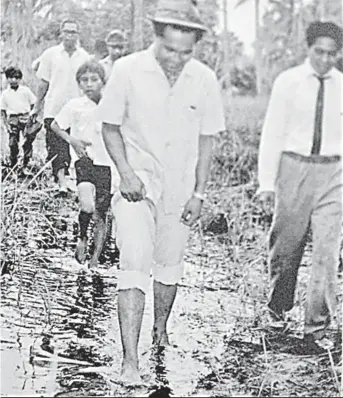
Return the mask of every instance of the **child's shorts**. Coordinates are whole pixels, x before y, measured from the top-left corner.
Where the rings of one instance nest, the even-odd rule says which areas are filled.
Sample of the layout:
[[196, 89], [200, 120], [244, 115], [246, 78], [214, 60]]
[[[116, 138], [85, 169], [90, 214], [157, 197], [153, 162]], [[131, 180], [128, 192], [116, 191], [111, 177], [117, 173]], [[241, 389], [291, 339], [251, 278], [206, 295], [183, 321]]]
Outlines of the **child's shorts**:
[[97, 210], [105, 212], [109, 209], [111, 202], [112, 195], [111, 194], [111, 171], [110, 167], [106, 166], [95, 165], [91, 159], [87, 157], [82, 157], [75, 162], [76, 179], [77, 185], [83, 182], [89, 182], [95, 186], [96, 196], [96, 206]]

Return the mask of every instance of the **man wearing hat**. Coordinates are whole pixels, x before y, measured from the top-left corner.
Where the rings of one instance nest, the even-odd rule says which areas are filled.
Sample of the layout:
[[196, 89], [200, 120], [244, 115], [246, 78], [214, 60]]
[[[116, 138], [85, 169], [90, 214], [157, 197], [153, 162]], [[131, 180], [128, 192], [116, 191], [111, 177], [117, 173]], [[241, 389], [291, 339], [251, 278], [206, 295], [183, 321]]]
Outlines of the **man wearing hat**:
[[100, 105], [100, 112], [103, 125], [102, 129], [105, 145], [116, 167], [113, 171], [113, 180], [117, 182], [118, 191], [113, 200], [113, 208], [116, 224], [116, 238], [120, 253], [120, 271], [118, 285], [118, 310], [123, 350], [122, 380], [131, 383], [140, 383], [137, 349], [140, 333], [146, 295], [150, 282], [150, 271], [153, 275], [154, 303], [154, 323], [152, 337], [154, 345], [164, 346], [169, 344], [166, 327], [175, 297], [178, 283], [183, 275], [183, 256], [190, 228], [200, 217], [211, 159], [213, 136], [225, 128], [219, 84], [213, 71], [193, 58], [194, 47], [206, 30], [192, 1], [188, 0], [164, 0], [159, 3], [156, 14], [152, 19], [156, 37], [151, 47], [146, 50], [126, 56], [115, 62]]
[[123, 55], [125, 40], [124, 36], [122, 32], [118, 30], [112, 30], [108, 35], [106, 39], [106, 43], [108, 52], [108, 56], [98, 62], [105, 68], [106, 81], [108, 79], [113, 68], [113, 63]]

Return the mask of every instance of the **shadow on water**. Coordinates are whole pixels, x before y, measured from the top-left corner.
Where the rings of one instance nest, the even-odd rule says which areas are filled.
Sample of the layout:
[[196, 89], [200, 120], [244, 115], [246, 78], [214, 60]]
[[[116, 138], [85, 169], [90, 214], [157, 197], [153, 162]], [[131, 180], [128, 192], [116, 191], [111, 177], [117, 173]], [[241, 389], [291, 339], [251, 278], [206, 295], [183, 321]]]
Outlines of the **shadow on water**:
[[[77, 240], [76, 208], [71, 202], [68, 207], [74, 209], [65, 214], [60, 208], [52, 208], [46, 203], [40, 206], [44, 207], [44, 221], [30, 231], [30, 246], [26, 249], [19, 249], [15, 264], [2, 267], [5, 277], [1, 292], [2, 334], [2, 344], [1, 351], [3, 363], [12, 364], [6, 368], [13, 376], [6, 377], [7, 371], [2, 376], [2, 395], [82, 396], [102, 396], [106, 395], [170, 397], [175, 389], [187, 395], [192, 389], [194, 382], [185, 381], [189, 377], [196, 380], [198, 371], [197, 362], [189, 355], [182, 350], [151, 350], [150, 321], [153, 313], [151, 296], [147, 297], [143, 328], [146, 333], [142, 333], [140, 345], [142, 349], [141, 369], [145, 385], [139, 388], [125, 388], [118, 383], [121, 361], [118, 324], [116, 316], [116, 275], [107, 277], [102, 274], [85, 269], [75, 262], [73, 254]], [[101, 258], [101, 266], [107, 270], [110, 266], [118, 267], [118, 252], [109, 227], [109, 237]], [[183, 333], [183, 328], [181, 324], [174, 334]], [[29, 230], [28, 220], [23, 218], [22, 223]], [[190, 371], [188, 376], [184, 374], [187, 367]], [[184, 362], [180, 371], [180, 357]], [[90, 239], [90, 252], [92, 249], [92, 239]]]
[[[8, 258], [2, 266], [3, 284], [1, 292], [2, 336], [1, 354], [3, 363], [10, 364], [2, 376], [2, 395], [80, 396], [101, 396], [108, 395], [168, 397], [172, 395], [173, 389], [169, 382], [169, 377], [179, 365], [178, 359], [180, 355], [185, 356], [184, 352], [151, 351], [151, 342], [150, 331], [141, 337], [141, 345], [143, 350], [141, 368], [145, 385], [139, 388], [126, 388], [118, 383], [121, 361], [118, 324], [116, 316], [116, 277], [89, 271], [75, 262], [74, 255], [78, 232], [77, 223], [77, 208], [74, 202], [52, 204], [48, 201], [37, 203], [41, 211], [34, 227], [30, 226], [30, 220], [25, 216], [25, 212], [20, 213], [17, 220], [31, 237], [23, 236], [22, 240], [29, 243], [25, 249], [19, 247], [14, 258]], [[106, 270], [112, 266], [117, 270], [119, 253], [109, 224], [107, 241], [100, 259], [101, 267]], [[152, 297], [148, 297], [145, 312], [145, 323], [150, 322], [152, 312]], [[189, 356], [185, 366], [190, 366], [197, 372], [196, 363]], [[182, 388], [183, 382], [176, 377], [171, 383]], [[93, 237], [90, 233], [89, 252], [92, 253]], [[143, 330], [151, 330], [151, 326], [143, 325]], [[186, 382], [185, 392], [189, 390], [189, 386]], [[13, 377], [5, 377], [9, 372]]]
[[[102, 343], [101, 339], [107, 332], [105, 323], [110, 313], [109, 309], [113, 309], [116, 285], [114, 276], [106, 280], [96, 274], [91, 274], [74, 262], [73, 255], [77, 240], [77, 228], [75, 207], [72, 202], [68, 204], [72, 211], [65, 213], [48, 201], [41, 201], [35, 228], [30, 228], [30, 219], [25, 216], [25, 212], [18, 212], [16, 219], [25, 235], [17, 238], [18, 247], [7, 251], [8, 255], [1, 263], [2, 284], [1, 295], [2, 344], [1, 349], [2, 362], [11, 365], [7, 367], [15, 377], [6, 377], [7, 372], [2, 371], [2, 394], [25, 395], [47, 394], [47, 386], [50, 386], [49, 394], [53, 395], [61, 389], [63, 383], [74, 383], [59, 377], [68, 369], [79, 366], [84, 362], [93, 366], [106, 365], [111, 361], [111, 357], [99, 349]], [[108, 241], [102, 254], [102, 265], [108, 268], [118, 263], [118, 252], [112, 237], [108, 235]], [[55, 379], [55, 385], [51, 386], [51, 379]]]

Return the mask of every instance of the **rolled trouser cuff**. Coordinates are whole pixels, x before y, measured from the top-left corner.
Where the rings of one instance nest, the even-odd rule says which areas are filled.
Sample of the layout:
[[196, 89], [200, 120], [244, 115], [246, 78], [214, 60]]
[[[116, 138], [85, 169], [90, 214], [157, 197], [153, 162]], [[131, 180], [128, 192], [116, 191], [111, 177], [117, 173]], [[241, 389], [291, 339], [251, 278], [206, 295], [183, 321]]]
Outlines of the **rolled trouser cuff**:
[[175, 266], [162, 266], [155, 263], [153, 266], [153, 274], [154, 280], [163, 284], [168, 285], [175, 285], [179, 283], [183, 275], [184, 269], [184, 265], [183, 260], [182, 262]]
[[118, 290], [125, 290], [132, 289], [136, 288], [140, 290], [145, 294], [147, 293], [149, 286], [150, 280], [150, 276], [142, 272], [138, 271], [128, 271], [120, 270], [118, 273]]

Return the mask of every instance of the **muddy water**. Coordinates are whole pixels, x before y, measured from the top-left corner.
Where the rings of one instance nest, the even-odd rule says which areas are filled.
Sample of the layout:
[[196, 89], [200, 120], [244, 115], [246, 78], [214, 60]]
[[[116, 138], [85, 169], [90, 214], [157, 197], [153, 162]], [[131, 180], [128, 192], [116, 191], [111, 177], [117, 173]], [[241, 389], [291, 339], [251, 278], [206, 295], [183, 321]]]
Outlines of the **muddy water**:
[[[58, 213], [47, 216], [56, 231], [55, 236], [47, 232], [43, 238], [31, 242], [31, 247], [19, 248], [19, 261], [13, 272], [3, 276], [1, 295], [1, 313], [2, 333], [1, 358], [2, 364], [1, 387], [3, 396], [15, 395], [26, 396], [77, 396], [86, 395], [147, 396], [157, 394], [183, 396], [189, 396], [199, 393], [199, 380], [205, 378], [217, 366], [222, 350], [223, 336], [230, 332], [238, 315], [239, 297], [228, 287], [222, 291], [206, 288], [207, 281], [216, 273], [218, 279], [229, 280], [226, 276], [204, 264], [203, 254], [197, 244], [201, 238], [194, 232], [193, 241], [192, 253], [188, 252], [185, 276], [179, 291], [170, 323], [170, 338], [172, 346], [162, 351], [151, 349], [152, 313], [152, 294], [147, 295], [147, 299], [140, 343], [141, 371], [144, 382], [143, 388], [126, 389], [118, 383], [121, 359], [120, 340], [116, 310], [116, 286], [117, 256], [112, 240], [102, 257], [102, 273], [91, 273], [77, 264], [73, 258], [77, 230], [75, 224], [76, 212], [61, 208]], [[217, 250], [216, 261], [224, 263], [226, 253]]]
[[[341, 329], [332, 332], [337, 338], [336, 351], [319, 359], [306, 353], [300, 339], [303, 322], [304, 294], [308, 278], [307, 267], [300, 267], [299, 288], [292, 317], [290, 335], [269, 334], [265, 328], [264, 309], [268, 284], [264, 245], [266, 238], [265, 229], [249, 224], [242, 241], [236, 239], [237, 231], [229, 231], [217, 236], [193, 230], [185, 256], [186, 266], [169, 324], [171, 347], [162, 351], [151, 349], [151, 331], [153, 320], [152, 288], [147, 296], [139, 349], [144, 385], [138, 388], [124, 388], [119, 382], [121, 359], [121, 347], [117, 316], [117, 288], [118, 254], [110, 234], [101, 262], [101, 272], [91, 273], [73, 259], [77, 233], [77, 205], [74, 199], [58, 200], [52, 198], [53, 188], [39, 181], [35, 190], [22, 189], [15, 202], [15, 191], [9, 189], [4, 204], [7, 213], [15, 215], [7, 225], [5, 238], [1, 244], [2, 255], [1, 300], [1, 396], [214, 396], [339, 396], [336, 378], [341, 362]], [[338, 326], [343, 317], [338, 307]]]

